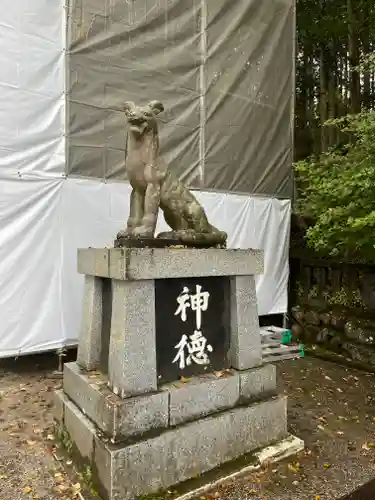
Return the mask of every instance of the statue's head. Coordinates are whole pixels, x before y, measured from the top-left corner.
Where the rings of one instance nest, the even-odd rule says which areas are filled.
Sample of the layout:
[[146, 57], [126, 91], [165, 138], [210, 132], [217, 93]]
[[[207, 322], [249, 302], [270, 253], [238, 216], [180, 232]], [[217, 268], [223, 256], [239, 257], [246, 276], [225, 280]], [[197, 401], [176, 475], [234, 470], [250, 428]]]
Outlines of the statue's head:
[[140, 137], [150, 130], [157, 130], [156, 116], [164, 110], [164, 107], [162, 103], [158, 101], [150, 101], [146, 106], [138, 106], [132, 102], [125, 102], [124, 109], [130, 128], [130, 132]]

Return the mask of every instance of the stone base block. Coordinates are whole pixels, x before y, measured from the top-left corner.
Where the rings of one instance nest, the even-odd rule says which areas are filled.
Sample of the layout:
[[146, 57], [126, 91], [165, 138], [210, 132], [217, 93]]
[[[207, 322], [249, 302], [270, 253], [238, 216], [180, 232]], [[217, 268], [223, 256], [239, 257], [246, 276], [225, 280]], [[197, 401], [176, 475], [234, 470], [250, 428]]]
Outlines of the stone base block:
[[274, 365], [268, 364], [256, 369], [248, 370], [239, 373], [240, 383], [239, 385], [241, 402], [247, 402], [258, 399], [261, 396], [265, 397], [275, 395], [276, 393], [276, 366]]
[[[67, 400], [64, 394], [59, 393], [57, 397], [61, 399], [64, 406], [63, 423], [82, 456], [90, 460], [95, 479], [102, 495], [105, 500], [133, 500], [141, 495], [145, 495], [170, 487], [215, 468], [224, 463], [283, 439], [287, 437], [286, 397], [277, 397], [245, 407], [240, 407], [173, 428], [130, 442], [126, 445], [113, 445], [106, 443], [97, 435], [91, 423], [73, 403]], [[78, 436], [85, 436], [85, 440], [75, 438]]]
[[108, 378], [98, 373], [86, 373], [79, 368], [78, 364], [73, 362], [64, 364], [64, 374], [63, 387], [66, 394], [93, 423], [113, 442], [121, 440], [153, 430], [168, 427], [169, 398], [167, 392], [160, 392], [122, 399], [107, 388]]
[[161, 388], [169, 394], [169, 423], [171, 427], [201, 418], [225, 409], [233, 408], [239, 401], [239, 378], [237, 372], [232, 372], [227, 376], [222, 378], [218, 378], [213, 375], [202, 377], [195, 377], [188, 383], [176, 385], [174, 384], [167, 384]]
[[[151, 431], [172, 427], [210, 415], [252, 401], [275, 395], [276, 391], [276, 371], [274, 365], [266, 365], [262, 367], [242, 372], [232, 370], [219, 378], [213, 374], [200, 377], [195, 377], [189, 382], [183, 384], [179, 383], [165, 384], [158, 392], [122, 399], [107, 388], [108, 378], [98, 372], [88, 373], [80, 369], [76, 362], [64, 364], [64, 376], [63, 385], [65, 393], [78, 407], [113, 443]], [[55, 406], [58, 413], [58, 401]]]

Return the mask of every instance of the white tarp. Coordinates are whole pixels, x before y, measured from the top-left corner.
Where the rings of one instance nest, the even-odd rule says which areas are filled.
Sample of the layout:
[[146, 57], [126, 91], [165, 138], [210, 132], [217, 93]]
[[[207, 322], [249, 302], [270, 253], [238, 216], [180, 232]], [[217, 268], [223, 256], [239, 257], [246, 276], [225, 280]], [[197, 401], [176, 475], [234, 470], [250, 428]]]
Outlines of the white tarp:
[[[83, 278], [76, 273], [76, 251], [78, 247], [111, 245], [116, 234], [128, 217], [129, 185], [122, 183], [66, 178], [65, 127], [64, 58], [65, 9], [60, 0], [2, 0], [0, 18], [0, 38], [2, 50], [0, 56], [0, 320], [0, 357], [17, 355], [53, 349], [77, 343], [81, 311]], [[229, 247], [249, 247], [265, 249], [265, 275], [258, 279], [259, 314], [284, 313], [287, 307], [288, 253], [290, 214], [290, 201], [229, 193], [197, 192], [214, 224], [229, 232]]]
[[0, 100], [0, 171], [2, 176], [7, 175], [12, 177], [29, 173], [42, 177], [63, 175], [65, 166], [65, 142], [64, 137], [65, 109], [64, 28], [63, 23], [65, 18], [62, 0], [1, 0], [0, 25]]

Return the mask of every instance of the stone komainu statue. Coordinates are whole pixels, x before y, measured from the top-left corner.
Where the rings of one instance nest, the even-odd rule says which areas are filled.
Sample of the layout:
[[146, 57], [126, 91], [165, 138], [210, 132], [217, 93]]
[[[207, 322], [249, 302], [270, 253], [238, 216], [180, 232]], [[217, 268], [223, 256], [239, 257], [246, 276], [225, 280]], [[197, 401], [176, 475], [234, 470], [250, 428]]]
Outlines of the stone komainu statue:
[[141, 107], [131, 102], [126, 103], [124, 108], [129, 126], [128, 144], [126, 162], [127, 175], [132, 187], [130, 203], [130, 212], [126, 229], [117, 234], [118, 239], [127, 237], [148, 238], [154, 237], [159, 207], [163, 210], [165, 220], [173, 231], [158, 234], [158, 238], [169, 238], [179, 240], [183, 243], [188, 244], [226, 245], [227, 234], [217, 229], [210, 224], [203, 208], [194, 196], [180, 180], [176, 179], [168, 169], [167, 164], [160, 155], [159, 147], [158, 126], [155, 116], [164, 110], [162, 103], [152, 100], [148, 105]]

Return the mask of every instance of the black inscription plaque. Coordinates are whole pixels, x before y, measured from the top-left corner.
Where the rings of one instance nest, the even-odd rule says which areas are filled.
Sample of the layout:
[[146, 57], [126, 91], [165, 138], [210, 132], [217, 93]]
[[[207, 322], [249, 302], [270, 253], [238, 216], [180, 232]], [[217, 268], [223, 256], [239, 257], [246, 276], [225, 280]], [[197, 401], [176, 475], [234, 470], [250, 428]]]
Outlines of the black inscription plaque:
[[182, 377], [187, 378], [193, 375], [204, 374], [229, 368], [228, 354], [230, 338], [229, 277], [206, 277], [204, 278], [170, 279], [155, 281], [156, 337], [157, 365], [159, 384], [178, 380]]

